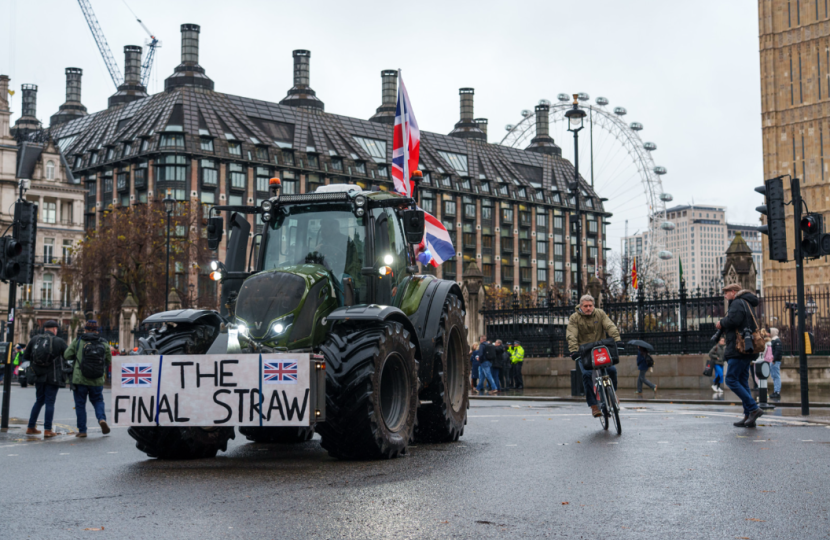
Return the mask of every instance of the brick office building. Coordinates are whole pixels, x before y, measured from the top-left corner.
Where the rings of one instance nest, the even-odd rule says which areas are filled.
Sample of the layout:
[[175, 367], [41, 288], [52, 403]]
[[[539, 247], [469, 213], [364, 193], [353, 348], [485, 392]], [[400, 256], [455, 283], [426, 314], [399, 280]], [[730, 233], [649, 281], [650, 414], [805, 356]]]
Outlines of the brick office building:
[[[788, 174], [801, 179], [801, 191], [810, 211], [823, 213], [826, 222], [830, 216], [830, 9], [827, 2], [817, 2], [778, 0], [759, 0], [759, 20], [764, 178]], [[781, 263], [769, 260], [768, 244], [764, 240], [763, 289], [766, 296], [783, 294], [795, 285], [795, 266], [793, 262]], [[807, 289], [830, 282], [830, 262], [824, 258], [805, 264], [805, 282]], [[788, 238], [788, 252], [792, 253], [795, 238], [792, 220], [793, 206], [786, 206]], [[790, 199], [789, 180], [785, 178], [786, 200]]]
[[[169, 188], [177, 200], [214, 204], [257, 204], [267, 197], [268, 179], [276, 175], [282, 179], [283, 193], [306, 193], [328, 183], [355, 183], [365, 188], [392, 189], [390, 173], [396, 93], [396, 71], [382, 71], [382, 104], [368, 120], [329, 114], [310, 84], [310, 51], [294, 50], [294, 85], [278, 103], [224, 94], [214, 90], [214, 82], [199, 63], [199, 26], [185, 23], [182, 28], [182, 62], [165, 81], [165, 91], [149, 97], [140, 83], [140, 47], [126, 46], [125, 84], [110, 99], [108, 109], [54, 126], [52, 134], [87, 191], [85, 210], [86, 227], [94, 227], [107, 205], [122, 206], [163, 198]], [[474, 89], [460, 89], [461, 118], [449, 135], [421, 131], [421, 162], [424, 179], [418, 194], [421, 206], [443, 221], [453, 238], [458, 256], [434, 270], [440, 276], [461, 282], [465, 266], [474, 261], [481, 268], [485, 283], [527, 292], [556, 286], [564, 292], [576, 282], [575, 248], [577, 240], [571, 218], [574, 200], [567, 187], [575, 171], [548, 134], [547, 115], [538, 114], [537, 136], [524, 151], [487, 143], [487, 119], [474, 118]], [[583, 223], [584, 282], [604, 265], [604, 213], [599, 196], [583, 180], [580, 199]], [[179, 277], [202, 288], [204, 279], [195, 274]], [[255, 232], [262, 226], [249, 216]], [[548, 105], [538, 105], [537, 112], [544, 112]]]

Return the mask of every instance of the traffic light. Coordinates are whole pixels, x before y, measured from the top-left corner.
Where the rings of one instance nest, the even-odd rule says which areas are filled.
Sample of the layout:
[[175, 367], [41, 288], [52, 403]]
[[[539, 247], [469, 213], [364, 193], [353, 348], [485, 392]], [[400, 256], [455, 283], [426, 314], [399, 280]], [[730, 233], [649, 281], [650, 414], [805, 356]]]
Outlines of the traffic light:
[[756, 187], [755, 191], [765, 196], [765, 205], [757, 207], [756, 210], [767, 217], [767, 223], [759, 228], [762, 233], [768, 235], [769, 259], [787, 263], [788, 259], [786, 241], [786, 227], [784, 207], [784, 190], [782, 178], [774, 178], [766, 181], [764, 186]]
[[34, 265], [35, 247], [37, 223], [37, 204], [23, 200], [18, 200], [15, 205], [13, 237], [19, 244], [21, 248], [21, 252], [17, 260], [19, 263], [20, 271], [15, 281], [19, 283], [32, 284], [34, 276]]
[[801, 219], [800, 226], [802, 237], [801, 241], [802, 253], [803, 258], [817, 258], [823, 255], [821, 248], [821, 238], [823, 234], [823, 220], [821, 214], [807, 214]]
[[5, 281], [16, 280], [20, 270], [20, 265], [18, 259], [22, 252], [22, 247], [13, 237], [2, 237], [0, 240], [0, 280]]

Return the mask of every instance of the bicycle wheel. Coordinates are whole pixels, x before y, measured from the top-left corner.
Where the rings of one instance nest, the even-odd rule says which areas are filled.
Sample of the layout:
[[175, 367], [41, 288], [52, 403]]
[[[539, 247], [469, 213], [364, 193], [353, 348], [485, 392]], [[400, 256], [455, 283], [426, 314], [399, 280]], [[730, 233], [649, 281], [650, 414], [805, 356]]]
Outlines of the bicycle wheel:
[[622, 430], [621, 425], [619, 413], [619, 404], [616, 397], [615, 391], [612, 384], [607, 390], [609, 401], [613, 415], [615, 427], [618, 435], [621, 435]]
[[608, 401], [605, 389], [600, 382], [597, 386], [597, 391], [599, 404], [601, 412], [600, 420], [603, 430], [608, 430], [609, 426], [609, 414]]

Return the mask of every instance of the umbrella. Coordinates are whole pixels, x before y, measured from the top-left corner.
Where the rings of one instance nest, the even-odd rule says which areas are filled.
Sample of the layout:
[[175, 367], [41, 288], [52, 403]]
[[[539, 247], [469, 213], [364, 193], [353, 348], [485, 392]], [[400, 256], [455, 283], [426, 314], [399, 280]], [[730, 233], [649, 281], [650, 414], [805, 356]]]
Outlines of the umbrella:
[[644, 341], [640, 340], [631, 340], [626, 344], [645, 348], [647, 350], [650, 352], [654, 352], [655, 351], [654, 347], [650, 344]]

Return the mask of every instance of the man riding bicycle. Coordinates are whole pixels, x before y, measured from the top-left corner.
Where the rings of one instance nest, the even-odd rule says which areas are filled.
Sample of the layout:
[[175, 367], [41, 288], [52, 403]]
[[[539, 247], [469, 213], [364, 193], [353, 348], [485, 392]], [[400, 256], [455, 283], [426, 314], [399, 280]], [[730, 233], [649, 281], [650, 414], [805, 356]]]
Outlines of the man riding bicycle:
[[[607, 315], [600, 309], [594, 307], [594, 298], [587, 294], [581, 297], [580, 302], [575, 311], [569, 318], [566, 334], [570, 355], [575, 360], [579, 359], [579, 347], [584, 344], [599, 341], [610, 337], [619, 343], [620, 337], [618, 329]], [[600, 417], [601, 413], [593, 388], [592, 371], [584, 368], [581, 362], [576, 362], [581, 372], [587, 403], [591, 408], [593, 417]], [[615, 366], [610, 366], [606, 369], [611, 379], [614, 389], [617, 389], [617, 372]]]

